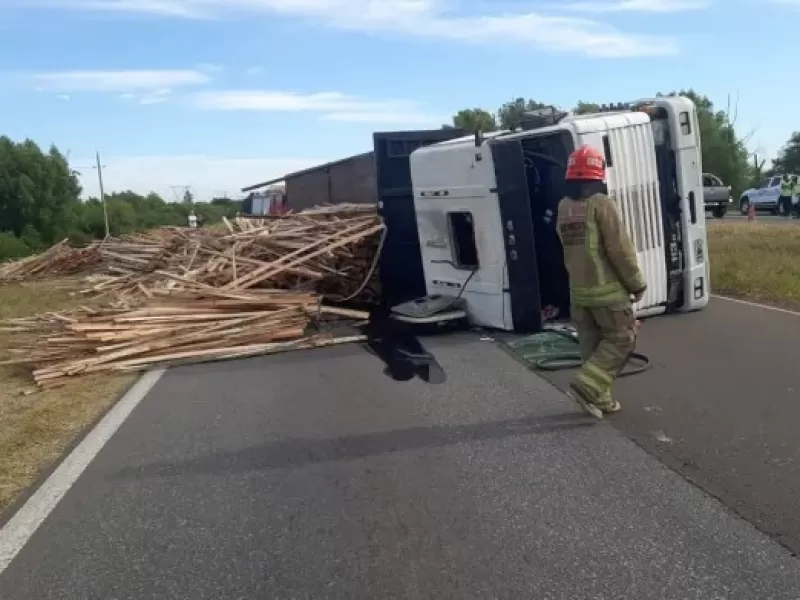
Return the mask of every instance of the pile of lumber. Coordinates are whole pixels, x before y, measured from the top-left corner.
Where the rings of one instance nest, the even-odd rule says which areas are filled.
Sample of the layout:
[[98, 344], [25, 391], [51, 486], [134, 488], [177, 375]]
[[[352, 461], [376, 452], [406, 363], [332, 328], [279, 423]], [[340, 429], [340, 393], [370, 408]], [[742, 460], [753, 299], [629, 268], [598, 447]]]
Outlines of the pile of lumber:
[[59, 277], [67, 276], [85, 272], [94, 268], [101, 263], [102, 257], [94, 246], [83, 248], [74, 248], [69, 244], [69, 240], [65, 239], [42, 253], [16, 260], [0, 265], [0, 283], [14, 282], [54, 276]]
[[[92, 285], [85, 291], [92, 294], [141, 295], [149, 297], [158, 289], [186, 289], [196, 291], [218, 289], [232, 292], [255, 288], [264, 288], [312, 291], [339, 300], [365, 292], [374, 296], [378, 247], [384, 226], [373, 207], [353, 207], [345, 205], [268, 219], [238, 219], [233, 223], [226, 220], [224, 228], [204, 229], [160, 229], [141, 235], [108, 240], [99, 247], [103, 263], [91, 279]], [[366, 302], [372, 298], [358, 298]]]
[[85, 274], [89, 283], [86, 294], [144, 296], [150, 298], [152, 289], [176, 288], [200, 290], [214, 288], [237, 290], [259, 287], [314, 291], [337, 300], [364, 293], [363, 302], [373, 301], [378, 293], [376, 265], [384, 226], [373, 206], [344, 204], [310, 209], [299, 213], [259, 219], [238, 218], [233, 222], [225, 220], [223, 226], [196, 229], [169, 227], [97, 241], [83, 248], [73, 248], [66, 239], [41, 254], [0, 265], [0, 283]]
[[45, 388], [63, 383], [68, 377], [101, 371], [136, 370], [178, 363], [225, 359], [362, 339], [351, 334], [339, 339], [319, 332], [328, 318], [364, 321], [367, 313], [329, 306], [349, 299], [368, 304], [377, 300], [377, 264], [386, 228], [373, 207], [339, 204], [271, 218], [226, 220], [221, 227], [194, 229], [169, 227], [101, 241], [78, 250], [63, 242], [39, 256], [7, 264], [0, 271], [0, 282], [82, 271], [89, 286], [81, 292], [104, 300], [100, 308], [83, 307], [74, 312], [52, 313], [5, 322], [4, 330], [12, 332], [12, 345], [7, 363], [30, 366], [36, 383]]
[[171, 294], [137, 309], [111, 308], [93, 309], [86, 307], [72, 314], [51, 313], [6, 321], [4, 331], [13, 332], [19, 344], [11, 351], [12, 357], [2, 364], [31, 365], [35, 382], [43, 389], [62, 385], [69, 377], [106, 371], [133, 371], [179, 364], [229, 359], [364, 340], [362, 335], [333, 336], [319, 331], [323, 319], [345, 320], [349, 324], [369, 318], [365, 312], [320, 305], [317, 295], [272, 291], [255, 291], [244, 294], [193, 295], [186, 293]]

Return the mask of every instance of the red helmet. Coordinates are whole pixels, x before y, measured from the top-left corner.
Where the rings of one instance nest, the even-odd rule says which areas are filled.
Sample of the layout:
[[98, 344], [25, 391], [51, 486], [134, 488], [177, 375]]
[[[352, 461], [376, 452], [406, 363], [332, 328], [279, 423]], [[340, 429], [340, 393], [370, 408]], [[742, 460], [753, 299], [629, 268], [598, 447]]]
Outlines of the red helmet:
[[601, 181], [605, 180], [606, 172], [606, 167], [604, 158], [602, 154], [594, 148], [588, 145], [583, 145], [573, 152], [570, 156], [568, 161], [566, 177], [567, 180], [586, 180]]

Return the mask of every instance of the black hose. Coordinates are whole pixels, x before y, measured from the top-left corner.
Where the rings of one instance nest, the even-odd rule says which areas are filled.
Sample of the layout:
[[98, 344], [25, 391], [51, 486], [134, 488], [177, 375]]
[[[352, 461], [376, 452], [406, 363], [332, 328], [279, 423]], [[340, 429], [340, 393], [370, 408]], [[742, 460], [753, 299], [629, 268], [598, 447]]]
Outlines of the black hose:
[[[579, 351], [573, 352], [566, 352], [562, 354], [555, 354], [533, 362], [531, 366], [536, 370], [549, 371], [555, 371], [575, 368], [580, 367], [582, 363], [582, 359]], [[652, 368], [652, 364], [649, 358], [645, 355], [637, 352], [634, 352], [629, 355], [626, 367], [618, 377], [621, 378], [640, 374]], [[555, 333], [573, 342], [577, 345], [580, 342], [570, 333], [556, 329], [551, 329], [550, 331]], [[640, 363], [629, 368], [631, 361], [635, 361]]]

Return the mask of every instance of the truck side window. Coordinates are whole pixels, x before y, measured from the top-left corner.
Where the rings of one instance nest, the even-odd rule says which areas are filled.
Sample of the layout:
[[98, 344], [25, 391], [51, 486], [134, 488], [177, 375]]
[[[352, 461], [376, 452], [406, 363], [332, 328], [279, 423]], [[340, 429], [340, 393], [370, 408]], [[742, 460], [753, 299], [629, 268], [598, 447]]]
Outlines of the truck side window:
[[608, 135], [604, 135], [602, 139], [603, 147], [604, 151], [604, 155], [607, 167], [613, 167], [613, 163], [611, 150]]
[[681, 129], [682, 135], [689, 135], [691, 132], [691, 126], [688, 112], [684, 111], [679, 114], [679, 122]]
[[479, 267], [478, 254], [475, 235], [474, 221], [471, 212], [451, 212], [447, 214], [453, 253], [453, 267], [460, 269], [473, 270]]

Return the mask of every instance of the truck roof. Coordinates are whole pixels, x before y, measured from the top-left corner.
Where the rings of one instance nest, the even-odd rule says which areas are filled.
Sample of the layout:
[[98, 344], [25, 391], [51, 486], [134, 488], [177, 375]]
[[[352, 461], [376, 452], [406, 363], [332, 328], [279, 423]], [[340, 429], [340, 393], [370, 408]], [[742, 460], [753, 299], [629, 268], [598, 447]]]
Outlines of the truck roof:
[[[505, 140], [523, 139], [534, 135], [538, 136], [543, 134], [560, 132], [566, 130], [571, 130], [577, 133], [590, 133], [628, 125], [636, 125], [649, 122], [650, 118], [646, 113], [637, 111], [624, 111], [620, 112], [598, 113], [587, 115], [569, 115], [554, 125], [529, 130], [517, 131], [504, 130], [489, 132], [483, 135], [484, 140], [483, 145], [487, 145], [500, 139]], [[415, 155], [441, 152], [460, 146], [474, 145], [474, 135], [469, 135], [440, 142], [427, 146], [421, 147], [414, 151]]]

